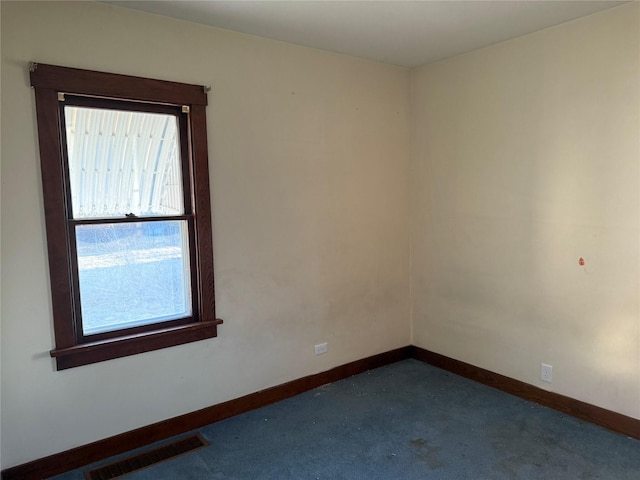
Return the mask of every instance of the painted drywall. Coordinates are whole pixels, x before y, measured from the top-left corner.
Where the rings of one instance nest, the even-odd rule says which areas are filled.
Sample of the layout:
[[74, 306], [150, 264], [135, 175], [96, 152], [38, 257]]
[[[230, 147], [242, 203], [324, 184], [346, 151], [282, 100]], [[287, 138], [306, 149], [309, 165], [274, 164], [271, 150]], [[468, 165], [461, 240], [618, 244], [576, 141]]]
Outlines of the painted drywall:
[[[408, 188], [410, 71], [403, 69], [95, 3], [2, 2], [2, 13], [2, 426], [2, 464], [5, 468], [152, 423], [381, 352], [409, 344]], [[49, 355], [53, 340], [45, 235], [33, 91], [29, 87], [27, 65], [29, 61], [210, 85], [208, 119], [217, 312], [225, 321], [215, 339], [58, 372]], [[328, 342], [329, 352], [315, 357], [314, 344]]]
[[[413, 71], [93, 3], [0, 2], [2, 69], [1, 263], [2, 469], [410, 343], [640, 419], [639, 195], [639, 4], [631, 4]], [[42, 198], [33, 97], [26, 67], [32, 61], [212, 85], [208, 118], [218, 315], [226, 320], [215, 339], [56, 373], [48, 352], [53, 346]], [[539, 382], [539, 365], [543, 361], [554, 365], [554, 383]], [[329, 353], [314, 357], [313, 344], [329, 341]], [[409, 278], [411, 282], [412, 336], [409, 321]]]
[[[413, 155], [411, 169], [411, 243], [413, 344], [493, 371], [636, 418], [640, 418], [640, 312], [639, 308], [640, 128], [640, 4], [633, 3], [415, 70], [412, 80]], [[553, 365], [553, 384], [540, 382], [540, 362]]]

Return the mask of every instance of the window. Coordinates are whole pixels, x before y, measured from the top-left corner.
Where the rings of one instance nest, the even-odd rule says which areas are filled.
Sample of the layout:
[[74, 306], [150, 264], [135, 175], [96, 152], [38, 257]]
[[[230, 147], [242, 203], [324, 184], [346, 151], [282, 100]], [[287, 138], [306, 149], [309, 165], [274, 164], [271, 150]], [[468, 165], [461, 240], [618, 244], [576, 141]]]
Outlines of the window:
[[221, 322], [215, 316], [212, 243], [205, 112], [207, 101], [205, 87], [48, 65], [31, 64], [31, 84], [35, 90], [56, 347], [51, 352], [59, 370], [214, 337]]

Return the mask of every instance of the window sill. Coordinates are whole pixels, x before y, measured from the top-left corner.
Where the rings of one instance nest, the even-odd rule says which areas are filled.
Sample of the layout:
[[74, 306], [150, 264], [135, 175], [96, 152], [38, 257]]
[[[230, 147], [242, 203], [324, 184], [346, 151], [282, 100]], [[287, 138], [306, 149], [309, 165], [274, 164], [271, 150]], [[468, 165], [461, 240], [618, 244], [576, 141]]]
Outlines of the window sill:
[[159, 330], [88, 343], [79, 344], [71, 347], [52, 350], [49, 354], [56, 359], [57, 370], [61, 370], [141, 353], [211, 338], [217, 337], [217, 326], [224, 322], [219, 319], [185, 325]]

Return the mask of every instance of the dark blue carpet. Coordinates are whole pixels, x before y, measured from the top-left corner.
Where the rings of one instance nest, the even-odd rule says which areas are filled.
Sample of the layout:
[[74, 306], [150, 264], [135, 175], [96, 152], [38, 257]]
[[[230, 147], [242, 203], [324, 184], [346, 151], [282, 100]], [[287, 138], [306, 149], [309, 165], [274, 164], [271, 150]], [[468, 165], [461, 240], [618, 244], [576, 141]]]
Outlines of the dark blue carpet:
[[[197, 430], [210, 443], [208, 447], [129, 475], [130, 480], [195, 479], [385, 479], [517, 479], [640, 480], [640, 442], [413, 360], [407, 360], [327, 385], [283, 401]], [[80, 480], [86, 468], [54, 477], [58, 480]], [[90, 466], [108, 463], [127, 454]]]

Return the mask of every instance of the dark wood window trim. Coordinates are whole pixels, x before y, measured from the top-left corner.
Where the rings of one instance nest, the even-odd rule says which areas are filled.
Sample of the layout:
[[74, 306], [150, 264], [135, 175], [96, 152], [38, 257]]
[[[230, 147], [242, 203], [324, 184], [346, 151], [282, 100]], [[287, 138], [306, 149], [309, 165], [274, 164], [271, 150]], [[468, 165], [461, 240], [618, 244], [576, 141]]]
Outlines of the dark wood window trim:
[[[168, 347], [217, 336], [217, 326], [223, 322], [215, 316], [212, 237], [206, 124], [207, 94], [202, 86], [41, 64], [32, 64], [30, 79], [35, 92], [51, 288], [55, 344], [51, 354], [60, 370]], [[192, 281], [195, 300], [191, 320], [177, 324], [158, 324], [151, 328], [120, 330], [118, 335], [101, 336], [89, 339], [80, 335], [74, 295], [73, 264], [75, 257], [67, 227], [68, 214], [70, 206], [65, 184], [65, 162], [62, 124], [58, 98], [60, 94], [74, 95], [150, 104], [187, 107], [189, 112], [186, 118], [188, 128], [187, 155], [189, 159], [188, 177], [194, 234], [193, 251], [196, 266]]]

